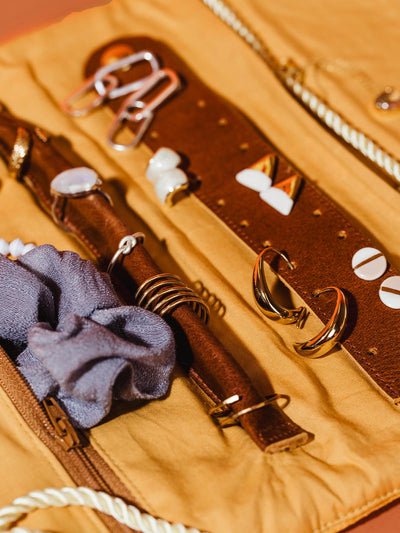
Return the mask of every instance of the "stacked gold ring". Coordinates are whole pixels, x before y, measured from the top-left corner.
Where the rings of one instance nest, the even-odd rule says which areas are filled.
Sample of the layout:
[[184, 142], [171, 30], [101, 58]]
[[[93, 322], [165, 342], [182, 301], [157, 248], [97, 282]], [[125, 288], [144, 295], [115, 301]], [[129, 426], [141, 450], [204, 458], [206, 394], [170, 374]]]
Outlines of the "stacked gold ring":
[[196, 294], [193, 290], [186, 286], [180, 278], [171, 274], [158, 274], [146, 280], [138, 289], [135, 295], [136, 304], [141, 307], [163, 316], [173, 312], [176, 307], [183, 304], [188, 304], [199, 317], [207, 324], [209, 317], [209, 311], [208, 307], [199, 295]]

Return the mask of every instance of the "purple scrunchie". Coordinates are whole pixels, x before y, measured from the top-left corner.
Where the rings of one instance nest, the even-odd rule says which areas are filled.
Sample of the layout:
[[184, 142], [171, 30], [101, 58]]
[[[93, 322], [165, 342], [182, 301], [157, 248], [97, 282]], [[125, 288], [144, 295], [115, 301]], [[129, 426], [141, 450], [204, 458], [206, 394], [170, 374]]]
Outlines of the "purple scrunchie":
[[113, 288], [108, 275], [98, 272], [91, 262], [83, 260], [74, 252], [58, 252], [52, 245], [43, 245], [34, 249], [16, 261], [0, 256], [0, 342], [13, 358], [40, 401], [52, 395], [60, 404], [76, 428], [89, 428], [100, 422], [110, 411], [112, 399], [133, 400], [147, 400], [159, 398], [167, 393], [175, 360], [175, 347], [172, 331], [163, 319], [152, 313], [134, 306], [122, 306]]

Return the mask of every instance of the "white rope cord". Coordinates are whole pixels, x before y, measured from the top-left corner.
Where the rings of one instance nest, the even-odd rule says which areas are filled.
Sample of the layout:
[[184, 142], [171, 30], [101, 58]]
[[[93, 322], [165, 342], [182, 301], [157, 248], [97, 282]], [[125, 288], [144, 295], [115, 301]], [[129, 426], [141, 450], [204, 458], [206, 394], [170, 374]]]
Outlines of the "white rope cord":
[[285, 76], [276, 59], [262, 42], [236, 14], [230, 7], [221, 0], [200, 0], [209, 8], [225, 23], [235, 31], [263, 60], [279, 79], [297, 99], [301, 101], [311, 114], [321, 121], [340, 138], [350, 145], [364, 157], [376, 165], [389, 176], [400, 183], [400, 162], [380, 147], [369, 137], [351, 125], [333, 109], [325, 103], [315, 94], [298, 81], [289, 76]]
[[190, 528], [178, 523], [170, 523], [161, 519], [157, 519], [150, 515], [142, 512], [134, 506], [126, 504], [122, 499], [114, 497], [102, 492], [97, 492], [89, 488], [83, 487], [73, 488], [67, 487], [60, 489], [48, 488], [44, 490], [31, 492], [25, 496], [15, 499], [13, 503], [0, 509], [0, 531], [11, 533], [41, 533], [17, 527], [9, 529], [12, 525], [16, 523], [26, 515], [38, 509], [44, 509], [52, 507], [83, 506], [106, 513], [114, 518], [119, 522], [137, 531], [144, 533], [201, 533], [198, 529]]

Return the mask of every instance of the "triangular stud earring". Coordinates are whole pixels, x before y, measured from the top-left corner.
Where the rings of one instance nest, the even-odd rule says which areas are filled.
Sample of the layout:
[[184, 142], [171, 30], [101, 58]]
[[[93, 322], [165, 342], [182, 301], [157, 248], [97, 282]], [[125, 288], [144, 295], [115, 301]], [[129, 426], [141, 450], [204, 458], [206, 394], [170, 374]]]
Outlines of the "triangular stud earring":
[[249, 167], [250, 169], [257, 170], [262, 172], [272, 179], [273, 179], [276, 170], [277, 160], [276, 156], [272, 154], [268, 154]]
[[236, 180], [241, 184], [259, 193], [262, 200], [279, 212], [285, 216], [289, 215], [292, 209], [302, 181], [300, 177], [296, 174], [285, 179], [272, 187], [272, 182], [276, 169], [278, 160], [276, 156], [272, 154], [268, 154], [249, 167], [236, 174]]
[[300, 187], [302, 181], [300, 177], [296, 174], [274, 185], [273, 187], [282, 190], [294, 201], [296, 197]]
[[260, 197], [272, 207], [285, 216], [289, 215], [292, 209], [301, 184], [301, 178], [297, 175], [293, 175], [270, 188], [260, 192]]
[[236, 180], [241, 184], [259, 193], [271, 187], [274, 174], [276, 169], [277, 159], [275, 155], [271, 154], [265, 156], [249, 167], [236, 174]]

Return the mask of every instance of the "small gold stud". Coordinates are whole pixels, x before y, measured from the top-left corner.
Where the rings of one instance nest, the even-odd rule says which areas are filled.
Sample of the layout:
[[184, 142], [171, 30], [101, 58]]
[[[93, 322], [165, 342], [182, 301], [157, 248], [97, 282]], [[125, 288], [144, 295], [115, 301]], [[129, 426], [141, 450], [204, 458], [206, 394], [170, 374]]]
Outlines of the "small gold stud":
[[[130, 45], [124, 44], [118, 44], [111, 46], [104, 51], [102, 55], [100, 60], [101, 66], [109, 65], [118, 61], [125, 57], [126, 57], [134, 53], [134, 49]], [[125, 70], [129, 70], [129, 66]]]

